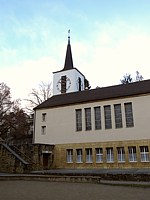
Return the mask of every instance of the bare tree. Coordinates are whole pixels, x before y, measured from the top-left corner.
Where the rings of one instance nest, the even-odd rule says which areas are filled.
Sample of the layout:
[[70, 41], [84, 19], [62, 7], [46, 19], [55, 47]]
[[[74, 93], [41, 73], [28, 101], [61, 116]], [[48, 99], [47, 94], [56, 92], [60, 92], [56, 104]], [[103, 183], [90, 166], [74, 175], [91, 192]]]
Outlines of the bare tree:
[[125, 73], [127, 74], [122, 77], [124, 78], [120, 80], [122, 84], [127, 84], [133, 82], [133, 80], [131, 76], [131, 74], [129, 74]]
[[134, 80], [131, 76], [131, 74], [125, 73], [127, 74], [122, 77], [124, 78], [120, 80], [122, 84], [126, 84], [134, 82], [142, 81], [143, 80], [143, 76], [137, 71], [136, 72], [136, 76]]
[[45, 82], [41, 82], [38, 86], [38, 88], [33, 88], [30, 94], [29, 95], [29, 99], [25, 99], [26, 102], [27, 100], [28, 104], [25, 109], [29, 112], [33, 112], [33, 108], [40, 104], [46, 100], [51, 97], [52, 93], [51, 83], [50, 82], [46, 83]]
[[136, 81], [142, 81], [143, 80], [143, 76], [137, 71], [136, 72]]

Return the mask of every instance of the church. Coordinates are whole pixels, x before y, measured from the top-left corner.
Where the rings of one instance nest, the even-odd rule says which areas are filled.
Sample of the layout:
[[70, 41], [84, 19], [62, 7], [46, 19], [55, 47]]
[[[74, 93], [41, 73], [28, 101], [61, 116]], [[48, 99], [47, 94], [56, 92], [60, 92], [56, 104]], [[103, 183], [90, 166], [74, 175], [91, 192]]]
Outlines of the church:
[[[34, 144], [49, 145], [53, 145], [53, 168], [60, 169], [115, 169], [140, 168], [150, 168], [150, 158], [149, 154], [150, 146], [150, 80], [146, 80], [142, 81], [99, 88], [94, 89], [90, 89], [88, 82], [83, 73], [73, 66], [73, 61], [70, 40], [70, 36], [68, 36], [68, 41], [65, 60], [64, 68], [59, 71], [53, 72], [53, 96], [39, 105], [34, 109], [35, 113], [34, 136]], [[52, 152], [44, 150], [43, 155], [43, 160], [45, 155], [47, 155], [47, 160]]]

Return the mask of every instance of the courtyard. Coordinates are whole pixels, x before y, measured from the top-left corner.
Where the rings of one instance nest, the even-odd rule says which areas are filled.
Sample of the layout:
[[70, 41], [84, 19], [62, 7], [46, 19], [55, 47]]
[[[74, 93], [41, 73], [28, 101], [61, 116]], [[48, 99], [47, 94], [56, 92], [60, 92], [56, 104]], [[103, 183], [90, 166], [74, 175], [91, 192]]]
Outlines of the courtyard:
[[135, 187], [127, 186], [115, 186], [99, 184], [85, 183], [75, 183], [59, 182], [37, 181], [26, 181], [20, 180], [22, 181], [0, 181], [0, 199], [7, 200], [62, 200], [80, 200], [78, 199], [87, 200], [131, 200], [129, 199], [136, 200], [149, 200], [150, 196], [150, 188]]

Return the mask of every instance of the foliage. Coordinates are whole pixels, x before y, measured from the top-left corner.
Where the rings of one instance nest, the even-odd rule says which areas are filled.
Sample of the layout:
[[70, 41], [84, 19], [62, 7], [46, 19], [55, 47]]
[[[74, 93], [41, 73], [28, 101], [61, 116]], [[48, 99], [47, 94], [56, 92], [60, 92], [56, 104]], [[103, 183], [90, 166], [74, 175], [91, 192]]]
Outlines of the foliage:
[[11, 97], [10, 88], [4, 83], [0, 83], [0, 137], [7, 143], [16, 138], [18, 138], [22, 136], [23, 135], [27, 134], [27, 133], [29, 129], [28, 116], [19, 106], [19, 102], [18, 100], [14, 101], [12, 101]]
[[134, 82], [141, 81], [143, 80], [143, 76], [141, 75], [140, 74], [137, 70], [136, 72], [136, 76], [134, 80], [131, 76], [132, 75], [127, 73], [122, 77], [124, 78], [120, 80], [122, 84], [126, 84]]

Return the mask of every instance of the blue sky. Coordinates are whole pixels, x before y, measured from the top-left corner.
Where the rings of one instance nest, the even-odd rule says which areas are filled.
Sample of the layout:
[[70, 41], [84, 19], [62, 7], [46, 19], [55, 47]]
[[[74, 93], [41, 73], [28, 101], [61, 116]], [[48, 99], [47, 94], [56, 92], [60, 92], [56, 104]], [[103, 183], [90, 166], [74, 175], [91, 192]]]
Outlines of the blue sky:
[[136, 71], [139, 71], [146, 80], [150, 78], [150, 58], [149, 54], [150, 50], [150, 0], [61, 0], [0, 0], [0, 82], [5, 82], [11, 89], [12, 94], [14, 98], [26, 98], [32, 88], [35, 88], [41, 81], [48, 82], [52, 82], [52, 72], [63, 69], [66, 50], [68, 29], [71, 29], [71, 43], [74, 65], [77, 68], [85, 75], [91, 84], [92, 88], [117, 84], [120, 84], [120, 80], [124, 74], [129, 73], [134, 77]]

